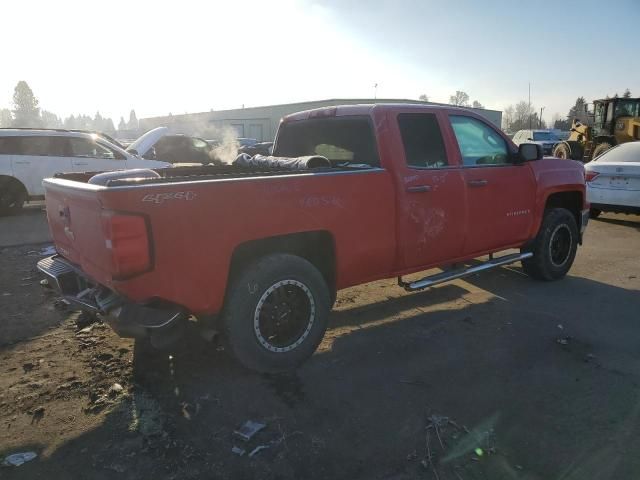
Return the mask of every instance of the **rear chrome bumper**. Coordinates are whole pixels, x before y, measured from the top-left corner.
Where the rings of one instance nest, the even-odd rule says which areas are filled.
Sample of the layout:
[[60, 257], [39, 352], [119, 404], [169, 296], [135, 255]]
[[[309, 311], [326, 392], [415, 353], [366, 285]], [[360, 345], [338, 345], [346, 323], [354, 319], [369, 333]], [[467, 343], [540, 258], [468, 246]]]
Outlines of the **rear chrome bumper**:
[[141, 338], [158, 336], [162, 333], [174, 330], [175, 326], [184, 322], [187, 316], [182, 308], [174, 305], [164, 304], [160, 306], [156, 305], [143, 305], [132, 302], [108, 288], [91, 281], [78, 269], [59, 255], [55, 255], [38, 261], [37, 267], [69, 303], [80, 310], [103, 315], [106, 321], [120, 337]]

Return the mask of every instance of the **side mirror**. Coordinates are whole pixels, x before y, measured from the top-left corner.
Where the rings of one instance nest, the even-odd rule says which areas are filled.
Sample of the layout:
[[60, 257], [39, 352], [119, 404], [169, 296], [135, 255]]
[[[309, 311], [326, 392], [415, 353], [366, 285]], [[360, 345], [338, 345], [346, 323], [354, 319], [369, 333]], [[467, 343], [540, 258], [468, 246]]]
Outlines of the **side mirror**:
[[542, 146], [536, 144], [528, 143], [524, 143], [519, 145], [518, 153], [520, 158], [522, 162], [538, 160], [543, 158], [543, 151]]

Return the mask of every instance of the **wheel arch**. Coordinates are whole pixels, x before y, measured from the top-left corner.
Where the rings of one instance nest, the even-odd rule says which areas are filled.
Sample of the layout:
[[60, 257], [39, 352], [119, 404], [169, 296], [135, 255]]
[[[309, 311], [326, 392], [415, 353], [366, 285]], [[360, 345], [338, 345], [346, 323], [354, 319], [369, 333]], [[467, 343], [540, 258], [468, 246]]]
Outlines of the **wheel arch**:
[[551, 209], [556, 208], [564, 208], [570, 211], [576, 220], [576, 225], [580, 228], [582, 219], [581, 214], [584, 203], [583, 193], [579, 191], [562, 191], [558, 192], [552, 193], [546, 198], [544, 211], [546, 212]]
[[26, 186], [21, 180], [16, 177], [12, 175], [4, 174], [0, 173], [0, 183], [4, 182], [2, 181], [6, 179], [7, 179], [11, 182], [18, 184], [23, 190], [24, 192], [27, 196], [29, 195], [28, 190]]
[[286, 253], [298, 256], [308, 261], [317, 268], [322, 275], [330, 292], [332, 304], [337, 294], [336, 269], [336, 254], [334, 237], [329, 231], [319, 230], [281, 235], [248, 241], [237, 245], [232, 254], [227, 282], [228, 286], [234, 277], [238, 274], [248, 265], [257, 259], [270, 254]]

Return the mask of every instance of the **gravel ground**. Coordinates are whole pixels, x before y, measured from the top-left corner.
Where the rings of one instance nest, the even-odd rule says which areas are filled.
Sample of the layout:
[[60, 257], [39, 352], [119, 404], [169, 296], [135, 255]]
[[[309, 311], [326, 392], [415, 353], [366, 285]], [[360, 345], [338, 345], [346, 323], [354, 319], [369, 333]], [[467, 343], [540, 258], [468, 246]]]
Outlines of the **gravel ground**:
[[[2, 479], [113, 478], [199, 479], [204, 478], [497, 479], [623, 479], [640, 477], [640, 348], [640, 217], [606, 215], [591, 223], [571, 274], [561, 282], [541, 283], [525, 277], [517, 265], [414, 294], [406, 294], [391, 279], [341, 291], [325, 340], [315, 356], [292, 375], [266, 376], [248, 372], [231, 360], [222, 348], [191, 338], [187, 348], [152, 357], [136, 349], [130, 340], [120, 339], [101, 323], [92, 323], [56, 300], [55, 294], [42, 288], [35, 268], [40, 246], [0, 249], [0, 460], [9, 454], [34, 450], [39, 457], [21, 466], [0, 468]], [[233, 433], [248, 419], [267, 425], [247, 443]], [[232, 452], [233, 447], [246, 451], [242, 456]]]

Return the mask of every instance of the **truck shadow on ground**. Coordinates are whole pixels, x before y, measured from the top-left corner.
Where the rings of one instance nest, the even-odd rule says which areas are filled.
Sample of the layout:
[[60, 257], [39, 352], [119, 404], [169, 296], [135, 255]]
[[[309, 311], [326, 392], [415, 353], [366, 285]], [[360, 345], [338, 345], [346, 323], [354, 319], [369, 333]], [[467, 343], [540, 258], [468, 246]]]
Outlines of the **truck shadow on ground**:
[[600, 216], [596, 219], [592, 219], [591, 221], [600, 222], [633, 228], [640, 232], [640, 217], [627, 215], [627, 216], [618, 215], [617, 218], [609, 218]]
[[[640, 431], [640, 355], [637, 350], [639, 293], [574, 276], [559, 283], [537, 283], [522, 275], [519, 269], [500, 269], [468, 280], [471, 284], [493, 294], [485, 299], [452, 306], [450, 300], [465, 290], [456, 284], [434, 291], [443, 308], [423, 313], [416, 308], [435, 304], [426, 291], [334, 312], [329, 336], [344, 327], [357, 326], [333, 337], [331, 342], [292, 375], [266, 376], [244, 370], [223, 352], [195, 343], [190, 350], [152, 359], [138, 355], [134, 360], [135, 384], [101, 426], [63, 445], [49, 457], [11, 471], [7, 478], [112, 478], [117, 473], [120, 478], [422, 478], [429, 473], [420, 462], [426, 458], [425, 431], [427, 416], [435, 413], [449, 417], [461, 425], [492, 432], [494, 453], [472, 462], [468, 453], [448, 459], [446, 453], [459, 447], [454, 438], [445, 438], [443, 447], [430, 444], [438, 453], [436, 465], [440, 479], [509, 478], [545, 479], [636, 478], [640, 472], [640, 461], [632, 446]], [[239, 441], [232, 432], [247, 420], [258, 420], [268, 425], [251, 442]], [[233, 445], [250, 451], [261, 444], [269, 447], [253, 457], [233, 455]], [[399, 314], [405, 315], [393, 321], [379, 322]]]

